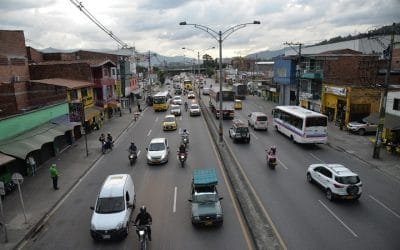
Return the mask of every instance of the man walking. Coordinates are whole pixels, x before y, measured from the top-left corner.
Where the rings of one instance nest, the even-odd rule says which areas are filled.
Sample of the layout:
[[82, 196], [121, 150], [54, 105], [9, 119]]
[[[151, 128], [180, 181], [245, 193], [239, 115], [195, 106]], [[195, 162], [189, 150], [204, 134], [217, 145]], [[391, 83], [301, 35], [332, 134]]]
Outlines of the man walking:
[[50, 171], [50, 175], [52, 179], [53, 183], [53, 188], [56, 190], [60, 189], [58, 187], [58, 178], [59, 174], [57, 169], [56, 168], [56, 164], [52, 164], [49, 170]]

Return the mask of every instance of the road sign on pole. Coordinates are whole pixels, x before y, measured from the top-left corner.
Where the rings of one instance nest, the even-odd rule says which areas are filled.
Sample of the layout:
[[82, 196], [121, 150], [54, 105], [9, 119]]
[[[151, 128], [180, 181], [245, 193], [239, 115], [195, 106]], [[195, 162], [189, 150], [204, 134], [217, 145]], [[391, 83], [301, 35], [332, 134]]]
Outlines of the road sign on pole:
[[20, 186], [23, 182], [24, 178], [23, 177], [20, 173], [16, 173], [12, 174], [12, 181], [16, 184], [17, 184], [22, 207], [25, 220], [25, 223], [27, 223], [27, 219], [25, 209], [23, 200], [22, 193]]

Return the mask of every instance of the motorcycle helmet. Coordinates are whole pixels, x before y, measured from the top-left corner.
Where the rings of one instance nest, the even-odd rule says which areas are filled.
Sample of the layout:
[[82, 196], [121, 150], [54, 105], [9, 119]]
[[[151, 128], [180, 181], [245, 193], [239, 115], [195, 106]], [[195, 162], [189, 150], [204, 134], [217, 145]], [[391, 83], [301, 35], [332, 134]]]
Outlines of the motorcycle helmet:
[[140, 213], [146, 213], [146, 207], [144, 206], [143, 205], [140, 209]]
[[187, 130], [185, 129], [183, 129], [183, 132], [187, 132]]

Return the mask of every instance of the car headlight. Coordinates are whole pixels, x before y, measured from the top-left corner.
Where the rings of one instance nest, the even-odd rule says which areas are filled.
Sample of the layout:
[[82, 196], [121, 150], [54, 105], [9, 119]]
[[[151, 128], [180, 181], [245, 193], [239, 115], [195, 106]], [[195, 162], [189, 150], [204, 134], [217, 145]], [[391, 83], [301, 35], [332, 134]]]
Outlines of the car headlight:
[[116, 227], [116, 230], [118, 230], [122, 228], [123, 228], [124, 223], [123, 222], [119, 222]]
[[193, 216], [193, 220], [198, 221], [200, 220], [200, 217], [198, 216]]
[[150, 160], [152, 160], [152, 157], [149, 155], [147, 155], [147, 159]]
[[217, 219], [221, 219], [222, 218], [222, 214], [217, 214], [216, 217]]

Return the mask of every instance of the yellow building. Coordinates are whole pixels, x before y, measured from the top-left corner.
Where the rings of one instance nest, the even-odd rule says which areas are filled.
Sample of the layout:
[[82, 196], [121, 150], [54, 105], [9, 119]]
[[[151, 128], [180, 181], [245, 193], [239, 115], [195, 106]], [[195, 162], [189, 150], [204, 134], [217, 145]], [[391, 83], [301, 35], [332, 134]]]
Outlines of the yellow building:
[[321, 112], [327, 115], [331, 121], [335, 121], [339, 124], [346, 125], [351, 121], [359, 120], [375, 112], [379, 112], [381, 95], [382, 89], [375, 87], [347, 86], [338, 86], [326, 84], [322, 84], [321, 107]]

